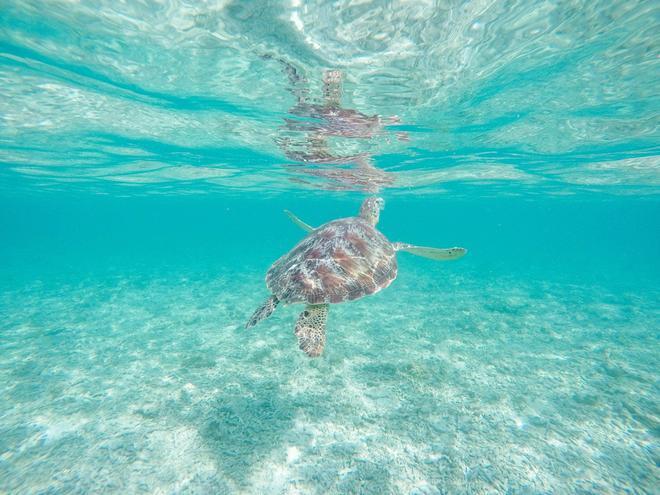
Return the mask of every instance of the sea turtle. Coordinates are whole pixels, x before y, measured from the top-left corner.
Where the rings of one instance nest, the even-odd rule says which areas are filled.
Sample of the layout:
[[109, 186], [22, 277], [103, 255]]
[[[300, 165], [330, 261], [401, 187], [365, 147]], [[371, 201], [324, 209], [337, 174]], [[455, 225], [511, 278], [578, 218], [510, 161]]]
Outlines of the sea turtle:
[[363, 201], [358, 216], [334, 220], [316, 228], [309, 226], [289, 211], [284, 210], [294, 223], [310, 233], [289, 252], [278, 259], [269, 269], [266, 276], [266, 284], [272, 294], [254, 313], [246, 324], [247, 329], [270, 316], [280, 302], [285, 304], [300, 303], [306, 304], [305, 310], [299, 315], [295, 328], [300, 348], [311, 357], [317, 357], [322, 353], [325, 342], [325, 328], [329, 305], [359, 298], [375, 293], [390, 285], [397, 275], [396, 252], [400, 250], [428, 258], [439, 260], [453, 260], [464, 256], [468, 250], [458, 247], [444, 249], [415, 246], [398, 242], [392, 243], [376, 228], [380, 213], [384, 206], [384, 199], [377, 197], [369, 197]]

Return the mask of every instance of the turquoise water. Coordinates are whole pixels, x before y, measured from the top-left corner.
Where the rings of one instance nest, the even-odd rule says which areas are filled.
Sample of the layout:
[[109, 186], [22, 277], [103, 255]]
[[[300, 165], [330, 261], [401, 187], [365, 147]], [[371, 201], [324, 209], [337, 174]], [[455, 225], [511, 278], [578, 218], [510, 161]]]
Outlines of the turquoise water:
[[[547, 494], [658, 493], [659, 477], [660, 181], [660, 47], [658, 2], [303, 2], [168, 2], [2, 2], [0, 15], [0, 494], [130, 493], [265, 494]], [[441, 262], [398, 253], [399, 275], [390, 287], [370, 297], [330, 307], [325, 351], [312, 360], [299, 350], [293, 328], [302, 306], [279, 306], [272, 317], [245, 331], [244, 324], [269, 293], [263, 280], [269, 265], [307, 235], [282, 213], [287, 208], [312, 225], [356, 214], [362, 199], [376, 193], [387, 200], [378, 228], [391, 240], [436, 247], [464, 246], [470, 252], [459, 261]]]

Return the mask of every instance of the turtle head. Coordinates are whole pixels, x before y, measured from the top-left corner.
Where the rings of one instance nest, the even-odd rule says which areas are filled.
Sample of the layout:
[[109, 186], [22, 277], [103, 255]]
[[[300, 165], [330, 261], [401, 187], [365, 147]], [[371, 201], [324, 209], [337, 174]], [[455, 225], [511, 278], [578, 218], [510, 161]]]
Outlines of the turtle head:
[[359, 217], [365, 220], [374, 226], [378, 224], [380, 212], [384, 208], [385, 202], [382, 198], [373, 196], [366, 199], [363, 202], [360, 209]]

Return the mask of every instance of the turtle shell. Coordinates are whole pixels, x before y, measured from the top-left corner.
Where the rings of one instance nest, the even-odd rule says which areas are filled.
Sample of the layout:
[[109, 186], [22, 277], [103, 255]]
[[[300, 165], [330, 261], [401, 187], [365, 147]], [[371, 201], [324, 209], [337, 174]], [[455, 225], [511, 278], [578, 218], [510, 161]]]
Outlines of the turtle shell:
[[280, 258], [272, 265], [266, 276], [267, 286], [278, 299], [285, 303], [295, 303], [302, 302], [310, 304], [335, 303], [357, 299], [376, 292], [388, 286], [397, 275], [397, 266], [394, 248], [385, 236], [364, 220], [358, 217], [351, 217], [330, 222], [317, 229], [295, 246], [291, 251]]

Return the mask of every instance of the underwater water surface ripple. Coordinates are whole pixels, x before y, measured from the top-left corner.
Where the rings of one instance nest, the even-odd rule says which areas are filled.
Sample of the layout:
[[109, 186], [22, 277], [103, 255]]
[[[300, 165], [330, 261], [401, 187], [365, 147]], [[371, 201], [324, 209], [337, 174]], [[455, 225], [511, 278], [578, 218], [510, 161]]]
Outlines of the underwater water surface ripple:
[[[3, 2], [0, 18], [0, 156], [4, 188], [25, 185], [31, 188], [141, 193], [207, 193], [216, 189], [281, 191], [301, 188], [360, 189], [365, 181], [394, 191], [511, 194], [526, 192], [567, 195], [589, 190], [625, 194], [654, 194], [659, 186], [658, 139], [658, 6], [656, 2], [493, 2], [254, 2], [32, 2]], [[364, 116], [381, 116], [375, 125], [328, 122], [325, 114], [312, 111], [331, 102]], [[328, 170], [328, 162], [339, 162], [350, 171]], [[335, 73], [328, 97], [327, 71]]]
[[[0, 494], [320, 494], [658, 494], [660, 477], [660, 3], [651, 1], [258, 1], [136, 1], [0, 0]], [[323, 355], [310, 360], [298, 347], [294, 327], [303, 305], [279, 306], [270, 318], [245, 330], [249, 317], [270, 294], [263, 279], [270, 265], [307, 235], [282, 212], [288, 209], [312, 226], [357, 213], [363, 199], [377, 194], [386, 200], [377, 228], [392, 242], [469, 250], [460, 260], [444, 262], [398, 253], [398, 277], [383, 291], [355, 301], [330, 305]]]

